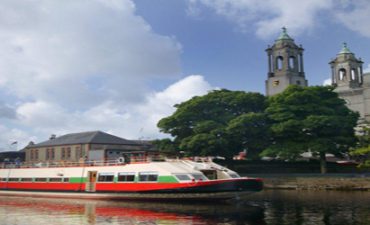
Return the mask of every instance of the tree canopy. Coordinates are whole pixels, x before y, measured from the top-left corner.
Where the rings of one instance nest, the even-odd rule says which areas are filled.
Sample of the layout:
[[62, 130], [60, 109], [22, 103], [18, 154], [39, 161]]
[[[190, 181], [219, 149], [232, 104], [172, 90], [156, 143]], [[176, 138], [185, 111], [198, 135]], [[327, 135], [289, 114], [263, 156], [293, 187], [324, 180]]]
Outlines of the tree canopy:
[[344, 100], [340, 99], [331, 86], [320, 86], [308, 87], [290, 86], [283, 92], [274, 96], [270, 97], [268, 102], [269, 106], [266, 110], [268, 117], [272, 123], [271, 127], [272, 143], [268, 148], [263, 151], [262, 155], [267, 156], [272, 156], [289, 159], [294, 159], [304, 152], [309, 150], [315, 155], [320, 156], [322, 168], [322, 172], [326, 172], [325, 153], [331, 153], [337, 155], [346, 152], [350, 146], [354, 145], [356, 140], [354, 131], [359, 115], [346, 107]]
[[359, 133], [357, 136], [358, 140], [357, 145], [351, 150], [350, 154], [355, 157], [361, 162], [360, 166], [363, 167], [370, 167], [370, 123], [366, 123], [360, 128]]
[[[213, 155], [221, 155], [226, 157], [230, 157], [243, 149], [247, 149], [251, 152], [259, 151], [263, 149], [255, 142], [260, 142], [262, 130], [266, 130], [266, 125], [264, 113], [266, 106], [266, 97], [258, 93], [248, 93], [241, 91], [231, 91], [223, 89], [213, 91], [203, 96], [198, 96], [175, 106], [177, 109], [173, 115], [162, 119], [158, 122], [158, 126], [162, 132], [171, 134], [174, 138], [173, 143], [179, 150], [183, 151], [188, 155], [198, 155], [202, 156]], [[248, 131], [247, 126], [253, 127], [254, 131]]]

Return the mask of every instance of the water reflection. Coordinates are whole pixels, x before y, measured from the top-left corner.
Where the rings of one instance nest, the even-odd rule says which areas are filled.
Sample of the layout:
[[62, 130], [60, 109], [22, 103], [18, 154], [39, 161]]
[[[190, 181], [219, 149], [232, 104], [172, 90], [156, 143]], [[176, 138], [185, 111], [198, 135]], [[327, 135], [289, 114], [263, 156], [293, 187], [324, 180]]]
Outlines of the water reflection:
[[264, 192], [251, 197], [252, 200], [264, 205], [265, 211], [265, 215], [264, 220], [266, 224], [273, 225], [283, 225], [287, 224], [302, 225], [370, 225], [370, 192], [346, 192], [324, 191], [264, 191]]
[[92, 224], [139, 224], [143, 225], [166, 224], [251, 224], [249, 225], [263, 224], [264, 211], [261, 207], [244, 204], [186, 204], [135, 202], [127, 202], [76, 200], [44, 199], [11, 197], [2, 197], [0, 201], [0, 224], [36, 224], [40, 225], [47, 224], [64, 224]]
[[0, 225], [7, 225], [11, 224], [18, 225], [65, 225], [84, 224], [88, 225], [115, 224], [138, 224], [145, 225], [168, 224], [224, 224], [237, 225], [241, 224], [252, 225], [370, 225], [370, 192], [331, 192], [319, 191], [315, 192], [301, 191], [266, 191], [250, 196], [248, 203], [230, 204], [185, 204], [165, 203], [97, 201], [83, 200], [43, 199], [11, 197], [0, 197]]

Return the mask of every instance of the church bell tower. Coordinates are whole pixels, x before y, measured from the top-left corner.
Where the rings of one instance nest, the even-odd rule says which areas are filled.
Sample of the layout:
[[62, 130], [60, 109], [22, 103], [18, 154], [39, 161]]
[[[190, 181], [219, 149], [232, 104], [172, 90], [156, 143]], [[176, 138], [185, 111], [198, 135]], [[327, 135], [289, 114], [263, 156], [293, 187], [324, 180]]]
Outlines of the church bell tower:
[[303, 63], [303, 53], [304, 49], [300, 46], [297, 46], [292, 38], [288, 35], [285, 27], [283, 27], [280, 35], [273, 45], [274, 46], [269, 46], [266, 50], [268, 57], [268, 77], [266, 81], [266, 95], [271, 96], [279, 93], [283, 91], [290, 85], [308, 86], [308, 82], [305, 78]]
[[358, 60], [355, 56], [348, 48], [346, 43], [343, 43], [342, 50], [338, 53], [336, 58], [329, 63], [331, 67], [332, 71], [332, 85], [336, 86], [337, 91], [353, 89], [360, 88], [363, 82], [363, 70], [362, 65], [363, 63], [360, 58]]

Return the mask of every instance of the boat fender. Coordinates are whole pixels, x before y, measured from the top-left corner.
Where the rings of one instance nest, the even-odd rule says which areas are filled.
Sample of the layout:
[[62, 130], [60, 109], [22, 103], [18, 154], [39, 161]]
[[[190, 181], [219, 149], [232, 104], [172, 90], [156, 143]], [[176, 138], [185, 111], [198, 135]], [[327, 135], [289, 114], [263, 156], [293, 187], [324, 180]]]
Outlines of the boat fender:
[[125, 163], [125, 158], [124, 157], [120, 157], [116, 160], [120, 163]]

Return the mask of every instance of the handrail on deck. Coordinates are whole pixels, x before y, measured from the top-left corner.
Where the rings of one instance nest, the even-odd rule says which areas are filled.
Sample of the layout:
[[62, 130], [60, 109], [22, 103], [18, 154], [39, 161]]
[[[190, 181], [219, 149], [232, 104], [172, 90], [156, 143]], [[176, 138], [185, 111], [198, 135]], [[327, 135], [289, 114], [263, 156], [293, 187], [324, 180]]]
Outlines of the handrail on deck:
[[33, 162], [29, 163], [23, 162], [6, 162], [0, 163], [0, 168], [44, 168], [65, 167], [77, 167], [98, 166], [113, 166], [124, 165], [134, 163], [141, 163], [150, 162], [152, 159], [148, 157], [140, 159], [136, 158], [132, 158], [127, 162], [126, 162], [120, 158], [115, 160], [102, 160], [76, 161], [72, 162], [72, 161], [44, 162]]

